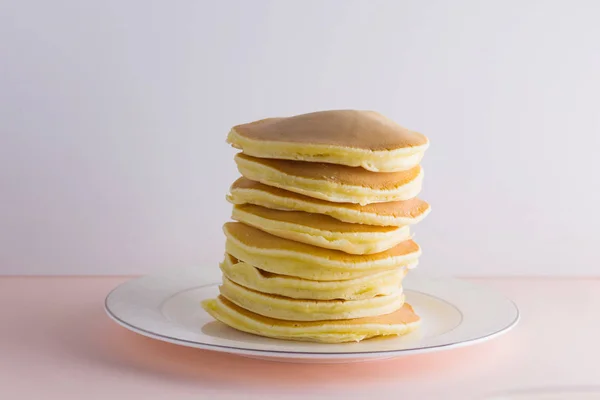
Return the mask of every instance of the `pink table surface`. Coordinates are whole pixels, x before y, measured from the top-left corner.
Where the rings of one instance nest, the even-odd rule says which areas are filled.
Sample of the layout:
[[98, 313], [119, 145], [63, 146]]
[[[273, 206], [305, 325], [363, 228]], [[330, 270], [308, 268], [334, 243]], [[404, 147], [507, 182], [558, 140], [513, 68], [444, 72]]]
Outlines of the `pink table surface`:
[[493, 341], [467, 348], [366, 363], [328, 365], [286, 364], [256, 360], [177, 346], [142, 337], [116, 325], [103, 312], [103, 300], [109, 290], [127, 278], [8, 278], [0, 278], [0, 399], [172, 399], [237, 398], [243, 395], [249, 398], [345, 398], [460, 399], [478, 398], [486, 393], [520, 388], [581, 385], [600, 385], [600, 280], [538, 279], [480, 279], [476, 281], [493, 287], [515, 300], [523, 313], [520, 325], [507, 335]]

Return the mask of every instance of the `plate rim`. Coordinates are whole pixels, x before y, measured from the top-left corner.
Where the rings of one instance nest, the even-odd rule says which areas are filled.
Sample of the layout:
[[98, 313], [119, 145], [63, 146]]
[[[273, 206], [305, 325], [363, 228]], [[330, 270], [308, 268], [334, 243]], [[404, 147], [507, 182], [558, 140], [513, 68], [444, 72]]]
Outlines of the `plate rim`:
[[[496, 293], [497, 296], [501, 297], [511, 305], [515, 313], [513, 321], [490, 333], [476, 338], [469, 338], [460, 341], [409, 348], [362, 351], [332, 352], [324, 351], [297, 351], [266, 349], [252, 349], [236, 346], [198, 342], [193, 340], [178, 338], [144, 329], [124, 320], [115, 314], [109, 305], [109, 301], [116, 291], [145, 278], [166, 278], [165, 274], [158, 275], [147, 275], [128, 280], [120, 284], [111, 290], [104, 299], [104, 309], [107, 315], [120, 326], [143, 336], [173, 344], [200, 349], [239, 355], [273, 358], [282, 358], [313, 359], [317, 358], [336, 359], [358, 358], [363, 359], [426, 353], [431, 352], [448, 350], [473, 345], [496, 338], [512, 330], [520, 322], [521, 314], [515, 302], [502, 294]], [[421, 277], [422, 280], [440, 280], [454, 282], [467, 283], [462, 280], [454, 278], [431, 278]], [[189, 289], [195, 289], [218, 285], [220, 282], [212, 282], [190, 287]], [[447, 300], [419, 290], [412, 289], [412, 291], [423, 293], [448, 303]], [[175, 274], [174, 270], [169, 275]], [[161, 304], [167, 300], [163, 299]]]

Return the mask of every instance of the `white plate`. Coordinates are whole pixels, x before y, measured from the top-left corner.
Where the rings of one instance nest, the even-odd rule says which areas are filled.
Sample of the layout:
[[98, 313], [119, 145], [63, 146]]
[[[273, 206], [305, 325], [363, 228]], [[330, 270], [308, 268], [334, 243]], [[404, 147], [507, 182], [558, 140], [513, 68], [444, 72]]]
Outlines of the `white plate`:
[[201, 308], [200, 303], [203, 299], [215, 297], [218, 293], [218, 283], [205, 282], [199, 268], [175, 271], [161, 276], [147, 276], [129, 281], [114, 289], [106, 298], [105, 307], [109, 316], [122, 326], [145, 336], [180, 345], [253, 357], [296, 362], [346, 362], [379, 359], [430, 351], [435, 351], [469, 345], [491, 339], [515, 326], [519, 318], [518, 309], [512, 301], [487, 288], [459, 280], [446, 278], [424, 278], [413, 272], [405, 279], [404, 288], [408, 301], [422, 318], [421, 327], [414, 332], [402, 337], [371, 339], [359, 343], [327, 344], [288, 341], [266, 338], [237, 331], [216, 321]]

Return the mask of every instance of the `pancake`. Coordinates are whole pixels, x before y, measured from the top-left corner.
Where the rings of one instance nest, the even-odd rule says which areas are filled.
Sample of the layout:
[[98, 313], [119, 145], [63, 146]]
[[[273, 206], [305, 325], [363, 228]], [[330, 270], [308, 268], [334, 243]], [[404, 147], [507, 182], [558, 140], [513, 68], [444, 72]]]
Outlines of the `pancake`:
[[246, 288], [231, 281], [227, 277], [223, 277], [223, 283], [219, 288], [220, 294], [238, 306], [257, 314], [273, 318], [294, 321], [315, 321], [360, 318], [387, 314], [399, 309], [404, 304], [404, 296], [400, 286], [395, 292], [388, 295], [358, 300], [322, 300], [296, 299], [263, 293]]
[[286, 211], [276, 210], [254, 205], [239, 205], [233, 207], [232, 219], [260, 229], [273, 235], [324, 248], [339, 250], [351, 254], [372, 254], [387, 250], [411, 238], [409, 227], [386, 227], [345, 223], [325, 215], [309, 213], [298, 211]]
[[326, 249], [278, 237], [241, 223], [229, 222], [224, 225], [223, 229], [227, 238], [226, 245], [226, 251], [236, 258], [262, 270], [278, 274], [313, 280], [331, 281], [352, 279], [364, 276], [370, 273], [393, 269], [403, 266], [409, 267], [415, 265], [421, 252], [420, 248], [413, 240], [407, 240], [384, 252], [368, 255], [353, 255], [335, 250]]
[[234, 158], [239, 171], [244, 177], [265, 184], [323, 200], [345, 203], [357, 203], [363, 205], [373, 203], [406, 200], [413, 198], [421, 191], [423, 172], [419, 165], [407, 171], [378, 173], [368, 171], [360, 167], [353, 167], [323, 163], [255, 158], [239, 152]]
[[329, 321], [301, 322], [279, 320], [262, 316], [244, 309], [232, 303], [222, 296], [216, 298], [203, 301], [202, 306], [209, 314], [219, 321], [235, 329], [256, 335], [280, 339], [329, 343], [357, 342], [369, 338], [379, 336], [401, 335], [406, 334], [416, 329], [420, 323], [420, 318], [415, 313], [410, 305], [406, 303], [399, 309], [391, 313], [379, 316], [354, 319]]
[[306, 196], [260, 183], [242, 177], [233, 183], [227, 196], [227, 200], [233, 204], [253, 204], [273, 209], [293, 211], [301, 211], [328, 215], [341, 221], [357, 224], [363, 224], [381, 226], [401, 226], [419, 223], [431, 211], [428, 203], [417, 198], [404, 201], [400, 201], [377, 203], [362, 206], [357, 204], [347, 203], [334, 203]]
[[378, 295], [390, 295], [399, 289], [408, 269], [402, 267], [391, 270], [373, 273], [356, 279], [337, 281], [316, 281], [275, 274], [260, 270], [227, 254], [220, 267], [225, 277], [242, 286], [259, 292], [297, 299], [328, 300], [338, 299], [349, 300], [355, 300], [372, 298]]
[[256, 157], [330, 163], [364, 168], [376, 172], [390, 172], [410, 169], [418, 165], [430, 142], [424, 135], [407, 129], [378, 113], [371, 111], [342, 110], [316, 112], [285, 118], [269, 118], [233, 127], [226, 140], [234, 147], [241, 149], [246, 154]]

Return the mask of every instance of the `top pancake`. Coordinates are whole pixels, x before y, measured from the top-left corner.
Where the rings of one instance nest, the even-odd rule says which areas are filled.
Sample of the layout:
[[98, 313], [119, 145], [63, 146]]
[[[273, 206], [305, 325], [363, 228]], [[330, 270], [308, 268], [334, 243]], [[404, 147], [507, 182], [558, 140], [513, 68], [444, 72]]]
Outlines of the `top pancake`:
[[233, 127], [226, 140], [235, 147], [241, 149], [246, 154], [256, 157], [321, 162], [352, 166], [360, 166], [373, 172], [387, 172], [407, 170], [418, 164], [429, 144], [428, 140], [424, 135], [404, 128], [393, 121], [374, 111], [339, 110], [317, 112], [284, 118], [269, 118]]
[[269, 118], [236, 126], [232, 129], [239, 135], [252, 140], [307, 144], [316, 144], [355, 148], [374, 151], [389, 150], [426, 145], [428, 141], [424, 135], [409, 130], [380, 114], [373, 111], [345, 110], [333, 110], [309, 113], [285, 118]]

